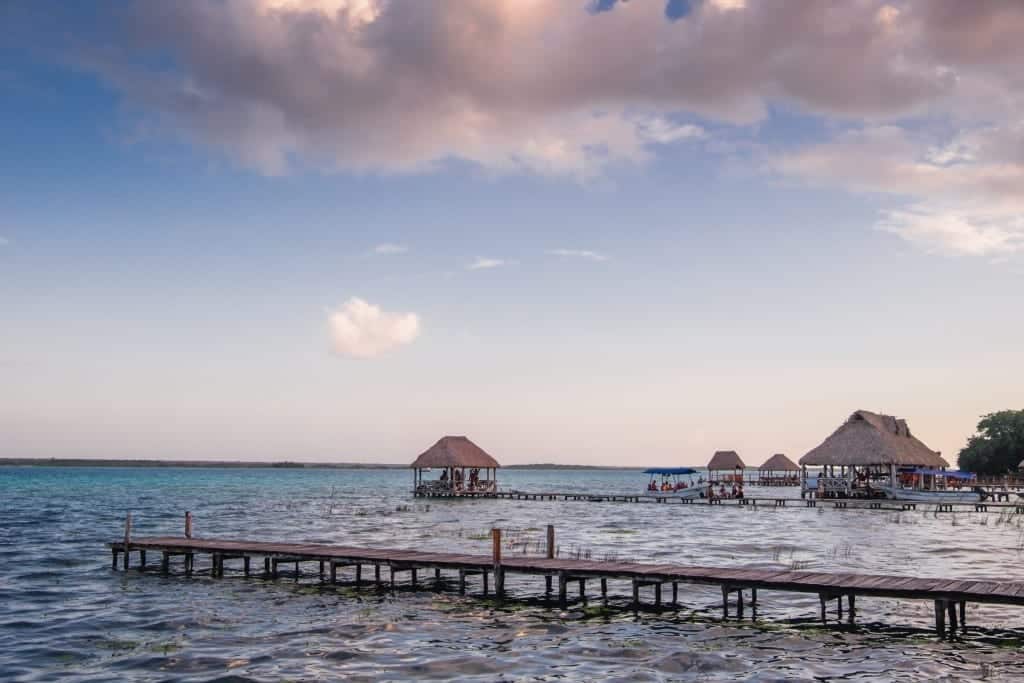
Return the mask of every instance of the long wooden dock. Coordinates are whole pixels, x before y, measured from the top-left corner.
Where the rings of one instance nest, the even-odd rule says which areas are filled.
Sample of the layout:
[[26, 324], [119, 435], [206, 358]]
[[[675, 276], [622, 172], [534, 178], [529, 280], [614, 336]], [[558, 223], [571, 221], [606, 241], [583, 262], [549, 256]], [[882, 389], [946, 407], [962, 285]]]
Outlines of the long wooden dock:
[[[228, 570], [227, 562], [242, 561], [234, 570], [246, 576], [254, 575], [252, 559], [262, 559], [262, 577], [273, 580], [281, 574], [281, 565], [292, 565], [296, 579], [301, 575], [301, 565], [314, 563], [320, 582], [337, 583], [339, 568], [354, 568], [356, 586], [366, 584], [394, 588], [404, 572], [411, 587], [418, 587], [424, 571], [433, 570], [436, 586], [443, 582], [442, 572], [456, 572], [459, 594], [467, 593], [467, 577], [481, 576], [483, 596], [489, 595], [488, 578], [493, 579], [493, 596], [505, 597], [505, 575], [511, 573], [545, 577], [545, 596], [551, 600], [553, 582], [557, 580], [559, 605], [568, 604], [568, 584], [578, 586], [578, 596], [585, 601], [587, 580], [600, 581], [600, 596], [607, 605], [609, 579], [631, 582], [633, 608], [641, 608], [640, 588], [653, 587], [653, 606], [662, 607], [662, 586], [671, 586], [671, 604], [677, 604], [680, 583], [720, 586], [724, 616], [728, 619], [731, 597], [738, 616], [743, 616], [745, 590], [751, 606], [758, 605], [758, 590], [818, 594], [822, 621], [827, 623], [829, 602], [835, 600], [839, 621], [843, 619], [844, 597], [850, 624], [856, 619], [856, 597], [876, 597], [934, 601], [936, 633], [945, 638], [947, 618], [951, 635], [966, 628], [966, 604], [1024, 605], [1024, 582], [930, 578], [782, 570], [691, 566], [678, 564], [650, 564], [554, 558], [554, 529], [548, 526], [547, 557], [519, 556], [501, 557], [501, 530], [493, 530], [493, 552], [491, 556], [335, 545], [173, 537], [130, 538], [130, 519], [124, 541], [111, 542], [112, 568], [130, 569], [133, 552], [139, 569], [158, 568], [168, 574], [173, 558], [181, 558], [186, 577], [194, 573], [196, 556], [208, 556], [210, 575], [223, 578]], [[146, 563], [151, 554], [160, 554], [159, 565]], [[373, 570], [373, 578], [364, 577], [363, 569]]]
[[1024, 514], [1024, 500], [1001, 502], [988, 500], [980, 502], [940, 502], [936, 503], [887, 499], [845, 498], [803, 498], [791, 496], [745, 496], [741, 498], [681, 498], [673, 495], [571, 492], [532, 492], [512, 489], [486, 492], [428, 493], [413, 492], [415, 497], [438, 498], [485, 498], [530, 501], [569, 501], [635, 503], [711, 505], [729, 505], [759, 507], [794, 507], [893, 511], [932, 510], [936, 512], [1007, 512], [1013, 514]]

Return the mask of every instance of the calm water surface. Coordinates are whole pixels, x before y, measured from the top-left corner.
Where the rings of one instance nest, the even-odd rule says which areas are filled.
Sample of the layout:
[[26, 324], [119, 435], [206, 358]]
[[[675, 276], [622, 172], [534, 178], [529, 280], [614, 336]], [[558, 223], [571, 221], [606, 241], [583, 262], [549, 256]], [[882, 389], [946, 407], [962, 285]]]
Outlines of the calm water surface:
[[[489, 552], [488, 529], [501, 526], [512, 544], [505, 552], [539, 552], [546, 523], [556, 524], [560, 555], [773, 568], [795, 567], [917, 575], [1024, 580], [1024, 521], [997, 513], [942, 515], [921, 511], [899, 513], [797, 508], [780, 509], [558, 502], [412, 500], [409, 472], [388, 470], [0, 468], [0, 681], [215, 681], [464, 679], [469, 680], [1024, 680], [1024, 609], [968, 606], [968, 622], [976, 627], [962, 642], [939, 643], [931, 633], [930, 603], [860, 598], [857, 628], [819, 626], [817, 597], [763, 592], [756, 619], [722, 621], [718, 589], [680, 586], [681, 609], [635, 616], [627, 609], [629, 585], [610, 582], [614, 609], [607, 612], [574, 604], [565, 612], [542, 605], [543, 580], [511, 577], [507, 586], [515, 598], [500, 605], [428, 589], [394, 595], [348, 586], [320, 587], [316, 576], [275, 581], [112, 572], [105, 544], [122, 533], [125, 511], [132, 510], [136, 535], [182, 534], [184, 510], [194, 511], [196, 535]], [[613, 471], [519, 471], [501, 472], [502, 485], [531, 490], [634, 491], [646, 483], [640, 473]]]

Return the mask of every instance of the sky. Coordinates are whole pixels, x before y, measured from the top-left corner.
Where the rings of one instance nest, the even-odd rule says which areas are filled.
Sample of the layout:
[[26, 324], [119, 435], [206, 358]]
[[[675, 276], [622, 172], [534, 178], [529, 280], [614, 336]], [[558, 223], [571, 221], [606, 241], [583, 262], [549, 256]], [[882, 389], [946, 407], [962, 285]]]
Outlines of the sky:
[[718, 449], [735, 449], [752, 466], [781, 451], [797, 460], [860, 408], [904, 417], [915, 434], [952, 461], [983, 413], [1023, 406], [1024, 345], [1024, 2], [944, 0], [629, 0], [193, 0], [173, 3], [117, 0], [53, 4], [8, 0], [0, 10], [0, 457], [39, 457], [408, 462], [444, 434], [466, 434], [504, 463], [552, 462], [615, 465], [702, 465]]

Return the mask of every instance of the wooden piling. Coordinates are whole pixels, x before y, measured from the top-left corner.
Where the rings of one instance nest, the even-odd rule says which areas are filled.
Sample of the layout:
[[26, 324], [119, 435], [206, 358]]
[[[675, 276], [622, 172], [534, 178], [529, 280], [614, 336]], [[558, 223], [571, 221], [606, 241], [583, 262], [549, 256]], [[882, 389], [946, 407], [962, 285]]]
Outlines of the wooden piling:
[[192, 538], [192, 514], [190, 511], [186, 511], [185, 516], [185, 538]]
[[130, 511], [126, 514], [124, 534], [123, 557], [123, 568], [126, 572], [129, 568], [130, 562], [130, 546], [131, 534], [132, 516]]
[[494, 567], [494, 572], [495, 594], [499, 599], [503, 597], [504, 593], [504, 582], [503, 580], [504, 574], [501, 561], [501, 529], [497, 528], [492, 528], [492, 555]]
[[934, 600], [935, 623], [935, 627], [937, 634], [941, 638], [945, 637], [945, 600]]
[[460, 595], [464, 595], [466, 591], [466, 574], [465, 570], [460, 568], [459, 571], [459, 591]]
[[559, 594], [559, 603], [561, 608], [565, 609], [567, 605], [567, 575], [563, 572], [558, 572]]

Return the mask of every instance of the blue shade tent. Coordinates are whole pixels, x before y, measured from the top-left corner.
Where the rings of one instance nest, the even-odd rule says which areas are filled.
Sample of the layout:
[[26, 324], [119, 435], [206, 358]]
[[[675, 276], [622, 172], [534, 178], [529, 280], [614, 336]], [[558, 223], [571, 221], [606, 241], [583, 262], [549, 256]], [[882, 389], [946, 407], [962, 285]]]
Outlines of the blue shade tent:
[[900, 470], [911, 474], [924, 475], [943, 476], [947, 478], [967, 480], [976, 478], [976, 474], [960, 471], [947, 471], [930, 468], [915, 468], [907, 470]]
[[651, 468], [644, 471], [645, 474], [660, 475], [686, 475], [699, 473], [697, 469], [685, 468]]

